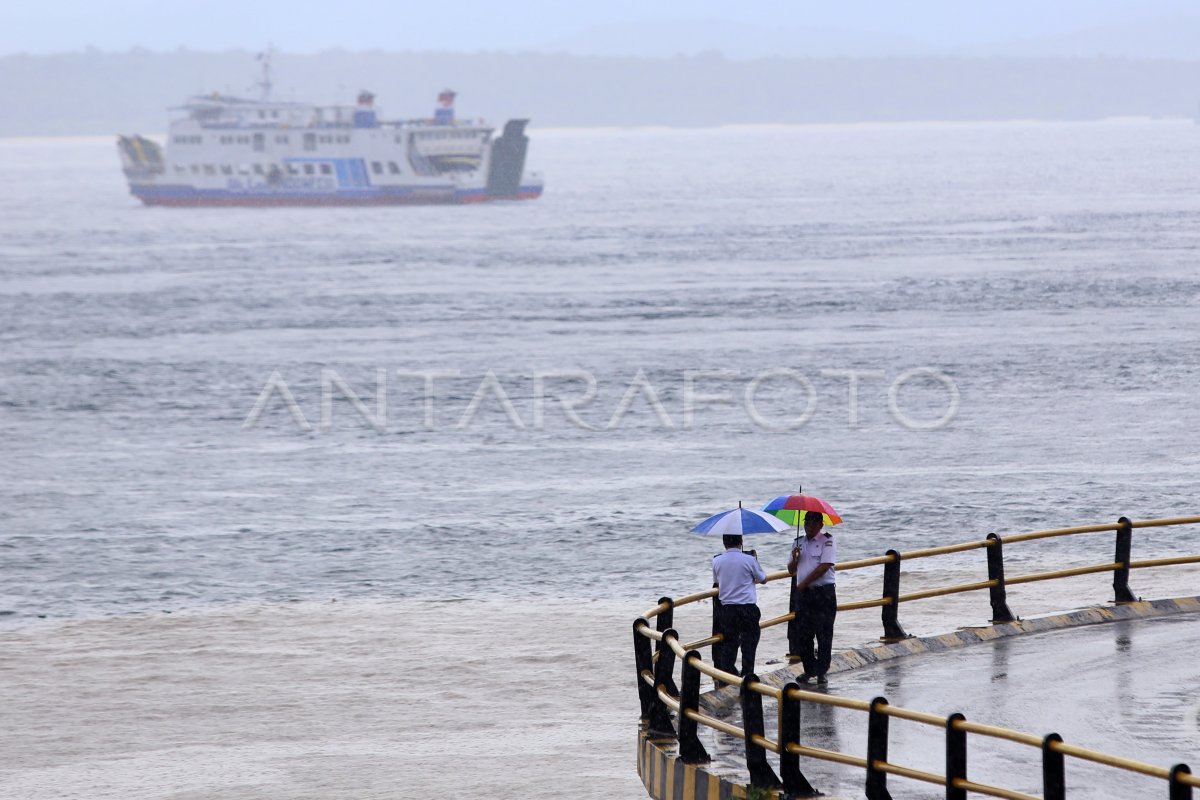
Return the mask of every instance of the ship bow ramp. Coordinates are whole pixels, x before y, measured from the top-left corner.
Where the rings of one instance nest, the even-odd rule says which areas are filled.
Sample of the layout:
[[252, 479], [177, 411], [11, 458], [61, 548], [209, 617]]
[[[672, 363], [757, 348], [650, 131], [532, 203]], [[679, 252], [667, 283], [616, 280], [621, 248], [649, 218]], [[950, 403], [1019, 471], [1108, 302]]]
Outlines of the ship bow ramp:
[[506, 122], [502, 136], [493, 141], [490, 167], [485, 191], [489, 197], [519, 197], [529, 139], [524, 132], [529, 119], [516, 119]]

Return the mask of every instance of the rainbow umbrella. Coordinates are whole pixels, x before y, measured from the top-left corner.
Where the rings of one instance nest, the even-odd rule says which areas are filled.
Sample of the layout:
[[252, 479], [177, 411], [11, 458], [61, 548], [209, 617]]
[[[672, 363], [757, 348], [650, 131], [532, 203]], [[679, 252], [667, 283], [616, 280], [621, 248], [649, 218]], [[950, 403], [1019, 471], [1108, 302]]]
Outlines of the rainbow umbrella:
[[806, 512], [812, 511], [822, 513], [824, 525], [836, 525], [842, 522], [841, 518], [829, 503], [817, 497], [803, 494], [778, 496], [764, 506], [763, 511], [772, 514], [790, 525], [795, 525], [798, 532], [801, 523]]
[[758, 511], [742, 508], [741, 501], [737, 508], [719, 513], [708, 518], [691, 530], [700, 534], [738, 535], [779, 532], [788, 529], [788, 525], [775, 516]]

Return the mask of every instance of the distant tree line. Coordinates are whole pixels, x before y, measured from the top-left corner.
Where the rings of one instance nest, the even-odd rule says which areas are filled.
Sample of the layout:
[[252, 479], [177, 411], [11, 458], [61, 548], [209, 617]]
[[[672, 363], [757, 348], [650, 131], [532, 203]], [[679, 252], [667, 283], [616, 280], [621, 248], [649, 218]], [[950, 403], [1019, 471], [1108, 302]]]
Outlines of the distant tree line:
[[[375, 91], [386, 118], [429, 116], [441, 88], [458, 90], [458, 115], [498, 122], [511, 117], [530, 117], [536, 126], [708, 126], [724, 124], [1017, 119], [1078, 120], [1123, 116], [1192, 117], [1200, 100], [1200, 61], [1105, 58], [779, 58], [733, 61], [714, 53], [660, 59], [591, 57], [536, 53], [351, 52], [335, 50], [308, 55], [278, 54], [274, 61], [275, 98], [351, 104], [360, 88]], [[152, 133], [166, 130], [166, 107], [180, 104], [188, 95], [213, 90], [254, 97], [258, 68], [253, 52], [135, 51], [117, 53], [93, 51], [45, 56], [11, 55], [0, 59], [0, 136]]]

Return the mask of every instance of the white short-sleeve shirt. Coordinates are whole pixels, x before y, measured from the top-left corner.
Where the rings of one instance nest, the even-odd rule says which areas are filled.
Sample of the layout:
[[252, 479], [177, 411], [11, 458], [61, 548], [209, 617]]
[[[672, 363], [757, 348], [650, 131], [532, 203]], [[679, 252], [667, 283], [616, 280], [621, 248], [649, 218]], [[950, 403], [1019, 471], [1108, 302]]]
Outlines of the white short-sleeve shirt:
[[795, 580], [797, 584], [807, 576], [822, 563], [829, 563], [832, 567], [808, 586], [819, 586], [835, 584], [835, 569], [832, 565], [836, 564], [836, 549], [832, 535], [822, 531], [810, 540], [805, 536], [799, 538], [800, 555], [796, 571]]
[[720, 602], [728, 605], [756, 603], [756, 590], [755, 583], [764, 583], [767, 575], [755, 557], [738, 549], [729, 549], [713, 558], [713, 578], [719, 589]]

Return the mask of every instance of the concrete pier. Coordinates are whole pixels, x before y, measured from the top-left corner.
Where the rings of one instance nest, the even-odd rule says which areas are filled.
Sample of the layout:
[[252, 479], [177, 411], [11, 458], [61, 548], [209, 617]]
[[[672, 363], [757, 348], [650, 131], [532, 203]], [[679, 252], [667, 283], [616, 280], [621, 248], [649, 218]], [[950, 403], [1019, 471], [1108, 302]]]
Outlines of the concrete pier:
[[[891, 704], [944, 716], [961, 712], [970, 720], [1042, 736], [1054, 732], [1071, 744], [1168, 768], [1200, 753], [1200, 711], [1193, 690], [1200, 682], [1200, 626], [1196, 625], [1200, 596], [1097, 607], [835, 653], [827, 693], [867, 701], [885, 695]], [[638, 769], [649, 794], [657, 800], [743, 797], [749, 779], [742, 740], [701, 726], [701, 737], [713, 761], [703, 766], [684, 765], [677, 757], [674, 741], [639, 737]], [[972, 741], [971, 779], [1041, 796], [1041, 750]], [[801, 728], [803, 745], [863, 756], [866, 748], [867, 714], [806, 702]], [[1166, 781], [1101, 765], [1072, 763], [1067, 771], [1068, 797], [1167, 797]], [[940, 774], [943, 767], [942, 733], [894, 720], [889, 761]], [[860, 768], [802, 757], [801, 769], [814, 787], [830, 798], [864, 797], [865, 772]], [[735, 725], [741, 725], [737, 686], [704, 693], [700, 711]], [[930, 795], [931, 786], [892, 776], [888, 787], [896, 798]], [[801, 672], [798, 664], [758, 676], [763, 683], [781, 688]], [[766, 707], [767, 737], [774, 738], [775, 703]]]

